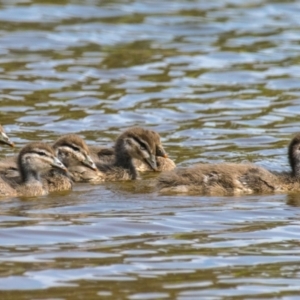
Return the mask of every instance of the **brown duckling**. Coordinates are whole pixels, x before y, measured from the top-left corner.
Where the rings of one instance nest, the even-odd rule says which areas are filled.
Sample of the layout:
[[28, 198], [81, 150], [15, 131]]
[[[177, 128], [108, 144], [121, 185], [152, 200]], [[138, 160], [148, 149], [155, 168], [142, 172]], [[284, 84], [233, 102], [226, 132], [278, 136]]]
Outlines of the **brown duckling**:
[[[80, 136], [73, 134], [68, 134], [61, 137], [54, 143], [53, 147], [55, 151], [57, 156], [63, 163], [67, 167], [70, 174], [72, 178], [75, 182], [90, 182], [102, 180], [101, 174], [98, 170], [97, 167], [90, 156], [89, 149], [84, 140]], [[56, 182], [56, 186], [58, 186], [60, 182]], [[66, 185], [68, 181], [65, 177]], [[59, 171], [55, 170], [56, 174]]]
[[[156, 151], [157, 171], [166, 171], [174, 169], [176, 166], [173, 160], [169, 158], [161, 143], [160, 139], [160, 135], [156, 132], [148, 129], [149, 135], [153, 140], [156, 146]], [[115, 158], [115, 152], [114, 148], [107, 148], [95, 146], [91, 146], [89, 147], [93, 160], [97, 163], [101, 164], [106, 163], [112, 163]], [[148, 164], [141, 160], [135, 158], [133, 161], [137, 171], [141, 172], [150, 171], [154, 171]], [[132, 128], [127, 130], [135, 132], [137, 127], [132, 127]]]
[[157, 166], [155, 154], [156, 154], [156, 145], [152, 137], [152, 133], [148, 130], [138, 127], [133, 128], [135, 129], [130, 129], [121, 134], [117, 139], [114, 146], [114, 151], [115, 153], [113, 162], [107, 163], [96, 163], [97, 167], [103, 175], [103, 180], [108, 181], [133, 180], [138, 178], [138, 172], [133, 162], [134, 158], [140, 160], [147, 164], [152, 169], [155, 171], [157, 170]]
[[250, 194], [256, 192], [264, 192], [273, 191], [274, 189], [266, 184], [261, 184], [259, 180], [260, 176], [274, 178], [274, 175], [263, 168], [250, 164], [220, 163], [222, 164], [198, 164], [192, 167], [179, 169], [164, 173], [158, 178], [158, 188], [161, 193], [182, 193], [208, 195], [223, 195]]
[[66, 167], [58, 160], [53, 149], [48, 145], [44, 143], [35, 142], [27, 145], [19, 152], [17, 163], [20, 176], [13, 178], [8, 178], [4, 176], [1, 176], [0, 185], [0, 196], [18, 196], [31, 197], [44, 195], [48, 194], [47, 186], [44, 185], [41, 179], [41, 174], [47, 172], [53, 168], [57, 168], [62, 170], [67, 171]]
[[289, 161], [292, 171], [280, 173], [268, 171], [262, 167], [251, 164], [221, 163], [219, 164], [198, 164], [193, 167], [181, 169], [177, 169], [163, 174], [159, 177], [157, 185], [160, 192], [165, 193], [186, 193], [206, 195], [233, 195], [259, 193], [267, 193], [282, 192], [300, 190], [300, 134], [298, 134], [292, 140], [288, 148], [288, 155]]

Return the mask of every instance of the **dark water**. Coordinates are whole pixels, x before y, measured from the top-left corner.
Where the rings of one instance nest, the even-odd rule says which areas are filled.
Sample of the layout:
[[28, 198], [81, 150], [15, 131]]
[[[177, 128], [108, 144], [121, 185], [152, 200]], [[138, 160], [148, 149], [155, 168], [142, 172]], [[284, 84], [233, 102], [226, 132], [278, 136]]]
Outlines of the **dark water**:
[[[251, 161], [277, 171], [288, 170], [286, 147], [292, 135], [300, 130], [300, 1], [234, 0], [171, 0], [59, 1], [1, 0], [0, 5], [0, 120], [19, 148], [29, 141], [38, 140], [51, 141], [68, 132], [80, 133], [91, 144], [107, 145], [111, 143], [121, 131], [135, 124], [157, 130], [161, 135], [166, 149], [179, 166], [191, 165], [197, 162]], [[140, 300], [157, 299], [277, 299], [292, 300], [299, 299], [300, 253], [299, 238], [300, 194], [234, 197], [170, 197], [144, 192], [139, 183], [110, 183], [99, 185], [77, 185], [73, 192], [34, 199], [5, 199], [1, 201], [0, 226], [0, 298], [6, 300], [119, 299]], [[11, 155], [11, 149], [4, 148], [1, 156]]]

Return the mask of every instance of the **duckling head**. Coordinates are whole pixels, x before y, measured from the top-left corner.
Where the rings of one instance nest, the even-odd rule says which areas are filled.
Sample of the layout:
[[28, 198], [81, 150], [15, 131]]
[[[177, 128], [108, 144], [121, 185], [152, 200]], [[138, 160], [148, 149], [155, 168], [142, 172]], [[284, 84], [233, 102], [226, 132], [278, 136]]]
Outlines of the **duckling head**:
[[139, 127], [135, 127], [126, 131], [118, 137], [115, 146], [116, 155], [117, 161], [124, 160], [127, 154], [130, 158], [135, 158], [145, 162], [154, 170], [157, 171], [156, 152], [156, 146], [154, 140], [153, 140], [151, 131]]
[[44, 143], [34, 142], [25, 146], [20, 152], [18, 158], [18, 162], [21, 174], [24, 181], [32, 176], [38, 178], [40, 174], [45, 173], [53, 168], [57, 168], [67, 172], [66, 168], [63, 164], [55, 155], [55, 153], [51, 146]]
[[90, 155], [88, 147], [82, 138], [77, 135], [73, 134], [69, 134], [63, 136], [57, 140], [53, 146], [58, 157], [64, 164], [68, 167], [79, 165], [83, 165], [93, 170], [98, 170]]

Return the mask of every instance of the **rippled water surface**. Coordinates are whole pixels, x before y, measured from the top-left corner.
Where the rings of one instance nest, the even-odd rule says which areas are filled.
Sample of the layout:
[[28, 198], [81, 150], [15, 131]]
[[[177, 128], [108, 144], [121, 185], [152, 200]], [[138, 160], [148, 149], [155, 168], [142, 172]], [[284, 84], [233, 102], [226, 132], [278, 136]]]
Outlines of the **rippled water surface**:
[[[33, 140], [53, 141], [60, 135], [71, 132], [79, 133], [89, 144], [110, 145], [121, 131], [135, 124], [156, 130], [161, 134], [166, 150], [179, 166], [188, 166], [197, 162], [250, 161], [278, 171], [288, 170], [286, 151], [289, 140], [300, 128], [300, 1], [234, 0], [113, 0], [62, 1], [2, 0], [0, 6], [0, 121], [19, 148]], [[5, 300], [120, 299], [140, 300], [157, 299], [279, 299], [292, 300], [299, 299], [300, 255], [299, 238], [300, 194], [261, 195], [238, 197], [202, 197], [162, 196], [144, 191], [148, 178], [142, 182], [93, 185], [77, 184], [73, 192], [32, 199], [1, 199], [0, 228], [0, 298]], [[12, 149], [2, 148], [2, 157], [10, 155]]]

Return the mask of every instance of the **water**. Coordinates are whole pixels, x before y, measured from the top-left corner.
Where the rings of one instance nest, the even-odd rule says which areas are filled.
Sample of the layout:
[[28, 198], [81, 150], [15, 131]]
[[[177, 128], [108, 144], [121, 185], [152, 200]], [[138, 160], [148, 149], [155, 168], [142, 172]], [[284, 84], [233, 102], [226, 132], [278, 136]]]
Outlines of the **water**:
[[[236, 0], [172, 0], [58, 1], [2, 0], [0, 4], [0, 120], [19, 149], [29, 141], [42, 140], [51, 142], [64, 133], [75, 132], [85, 138], [89, 144], [111, 145], [118, 134], [132, 125], [138, 125], [158, 131], [169, 154], [179, 166], [188, 166], [199, 162], [250, 161], [277, 171], [289, 170], [285, 150], [294, 133], [299, 132], [300, 86], [300, 5], [298, 1]], [[142, 182], [110, 183], [95, 185], [77, 184], [73, 192], [32, 199], [1, 199], [0, 228], [0, 300], [123, 299], [135, 300], [162, 299], [277, 299], [292, 300], [299, 299], [299, 238], [300, 194], [258, 195], [239, 197], [203, 197], [161, 196], [147, 189], [148, 177]], [[11, 155], [11, 149], [3, 148], [1, 157]]]

